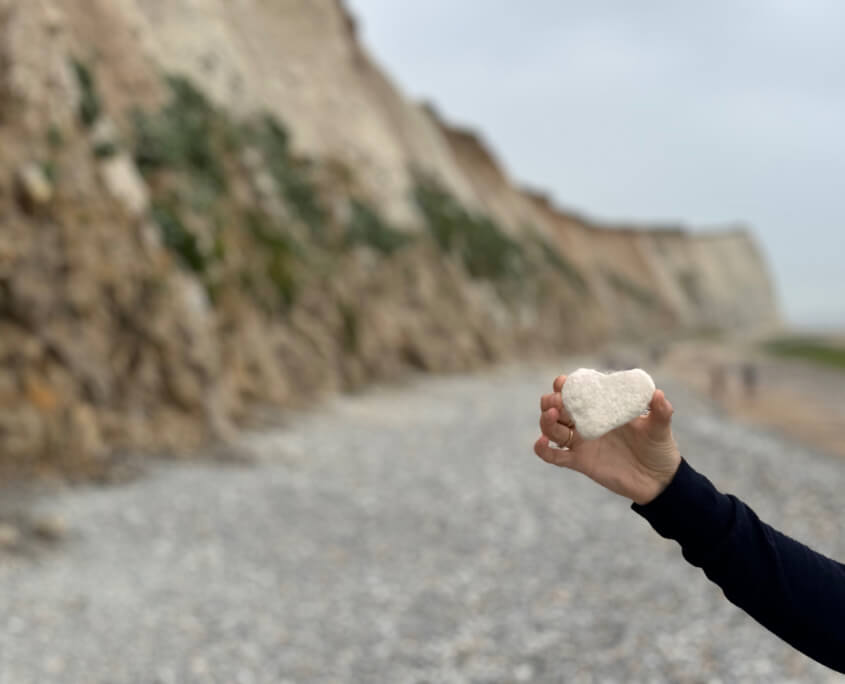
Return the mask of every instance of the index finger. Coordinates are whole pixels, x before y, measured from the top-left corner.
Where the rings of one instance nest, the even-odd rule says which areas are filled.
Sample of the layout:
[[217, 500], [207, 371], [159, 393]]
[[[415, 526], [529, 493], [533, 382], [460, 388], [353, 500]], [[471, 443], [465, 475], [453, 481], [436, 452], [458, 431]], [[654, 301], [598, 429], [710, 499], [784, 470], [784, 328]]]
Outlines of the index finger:
[[541, 396], [540, 409], [544, 412], [550, 409], [557, 409], [559, 413], [559, 423], [569, 426], [574, 424], [574, 421], [563, 403], [561, 394], [558, 392], [548, 394]]
[[551, 393], [542, 396], [540, 404], [541, 411], [545, 411], [552, 408], [562, 410], [563, 408], [562, 398], [560, 393]]
[[565, 374], [560, 375], [554, 380], [553, 387], [554, 392], [560, 392], [562, 389], [567, 377]]

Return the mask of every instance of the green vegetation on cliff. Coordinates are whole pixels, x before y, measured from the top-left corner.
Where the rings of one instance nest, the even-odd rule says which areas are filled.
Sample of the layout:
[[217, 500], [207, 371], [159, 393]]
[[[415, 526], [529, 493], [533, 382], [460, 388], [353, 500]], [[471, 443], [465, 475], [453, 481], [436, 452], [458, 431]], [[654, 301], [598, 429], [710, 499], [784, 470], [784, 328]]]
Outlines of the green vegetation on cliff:
[[658, 305], [658, 300], [655, 294], [651, 291], [639, 285], [620, 273], [608, 269], [604, 273], [605, 277], [614, 290], [632, 300], [647, 309], [655, 309]]
[[254, 144], [261, 151], [266, 165], [287, 205], [315, 236], [322, 237], [328, 217], [320, 199], [318, 190], [311, 178], [311, 164], [308, 160], [296, 158], [291, 151], [287, 129], [272, 115], [266, 115], [257, 123], [248, 122], [241, 126], [242, 142]]
[[412, 238], [409, 234], [400, 231], [389, 225], [371, 205], [365, 201], [353, 198], [350, 202], [350, 215], [346, 231], [346, 242], [349, 246], [356, 245], [366, 245], [384, 255], [388, 255], [411, 242]]
[[[307, 165], [291, 156], [284, 127], [267, 115], [255, 121], [236, 123], [224, 111], [217, 108], [185, 78], [169, 76], [170, 100], [157, 112], [134, 111], [134, 158], [152, 193], [151, 216], [160, 228], [164, 245], [204, 282], [211, 296], [230, 286], [242, 289], [268, 311], [285, 311], [294, 303], [302, 279], [307, 250], [297, 242], [295, 226], [269, 214], [254, 198], [235, 195], [236, 175], [250, 177], [241, 160], [246, 149], [259, 150], [263, 166], [270, 173], [295, 222], [301, 221], [317, 236], [327, 220]], [[241, 260], [248, 259], [248, 263], [234, 263], [226, 257], [228, 243], [240, 245]]]
[[841, 369], [845, 369], [845, 346], [835, 344], [831, 341], [813, 337], [787, 337], [770, 340], [763, 345], [765, 350], [779, 356], [806, 360], [811, 362]]
[[207, 272], [209, 264], [209, 257], [200, 248], [196, 236], [187, 229], [179, 215], [175, 201], [155, 201], [151, 208], [151, 217], [160, 226], [163, 244], [179, 256], [183, 264], [198, 275], [203, 275]]
[[543, 239], [537, 236], [535, 243], [539, 249], [546, 263], [553, 267], [557, 272], [561, 273], [573, 288], [579, 293], [583, 295], [588, 294], [589, 290], [589, 286], [585, 278], [573, 263], [560, 252]]
[[100, 116], [102, 109], [101, 101], [93, 75], [88, 65], [74, 58], [71, 62], [80, 90], [80, 95], [78, 109], [78, 114], [81, 122], [87, 127], [91, 127]]
[[[260, 301], [266, 308], [287, 311], [295, 302], [299, 287], [298, 280], [298, 264], [306, 262], [305, 250], [291, 235], [279, 230], [267, 216], [256, 212], [247, 212], [245, 219], [248, 230], [264, 257], [263, 274], [270, 282], [275, 300], [268, 305], [266, 300]], [[254, 276], [251, 272], [246, 278], [247, 283]]]
[[[324, 193], [338, 190], [319, 185], [316, 164], [293, 154], [286, 126], [269, 114], [238, 122], [215, 106], [185, 78], [173, 76], [167, 78], [171, 98], [158, 112], [134, 111], [133, 155], [153, 194], [151, 216], [160, 227], [164, 244], [179, 257], [180, 262], [202, 279], [210, 293], [232, 285], [247, 290], [265, 309], [285, 311], [293, 305], [303, 283], [351, 249], [366, 246], [385, 258], [420, 239], [431, 239], [443, 252], [457, 256], [471, 277], [502, 283], [522, 283], [541, 272], [557, 272], [579, 293], [587, 293], [587, 282], [573, 264], [541, 238], [532, 239], [530, 250], [506, 233], [493, 217], [468, 209], [432, 178], [418, 174], [412, 197], [427, 230], [423, 237], [394, 228], [365, 198], [346, 195], [342, 204], [328, 201]], [[224, 256], [228, 242], [240, 244], [250, 240], [262, 261], [231, 265]], [[235, 187], [251, 182], [253, 198], [246, 203]], [[269, 181], [285, 210], [279, 212], [267, 194]], [[86, 82], [94, 84], [90, 73], [85, 72]], [[226, 276], [231, 270], [239, 274], [234, 279]], [[332, 204], [345, 210], [328, 211]]]
[[[557, 277], [580, 295], [589, 292], [585, 278], [564, 255], [531, 230], [524, 245], [512, 237], [488, 214], [467, 208], [435, 179], [419, 173], [411, 196], [427, 231], [421, 235], [401, 230], [385, 219], [373, 204], [354, 191], [354, 178], [349, 171], [344, 183], [330, 183], [332, 165], [322, 166], [293, 152], [287, 127], [270, 113], [238, 121], [213, 103], [185, 77], [169, 76], [166, 80], [170, 97], [158, 111], [133, 110], [129, 143], [134, 160], [150, 191], [150, 217], [159, 227], [163, 245], [203, 283], [213, 304], [227, 291], [243, 292], [268, 314], [289, 312], [307, 285], [328, 277], [349, 251], [364, 247], [387, 260], [405, 247], [428, 240], [459, 261], [471, 278], [492, 281], [506, 298], [530, 296], [532, 284], [543, 280], [545, 290], [552, 288]], [[80, 118], [89, 126], [103, 113], [93, 73], [81, 62], [73, 62], [81, 88]], [[358, 339], [356, 314], [348, 307], [340, 312], [347, 347], [354, 348]], [[119, 152], [113, 142], [93, 146], [94, 157], [106, 158]], [[635, 290], [637, 300], [646, 301], [646, 296]]]
[[226, 116], [216, 110], [207, 100], [187, 79], [179, 77], [168, 77], [171, 94], [170, 100], [160, 111], [152, 115], [141, 111], [134, 112], [135, 137], [134, 156], [136, 164], [143, 174], [148, 177], [155, 172], [167, 169], [183, 171], [190, 175], [194, 193], [194, 199], [199, 198], [199, 205], [208, 206], [227, 189], [227, 179], [222, 159], [231, 133], [231, 125]]
[[457, 252], [471, 277], [495, 280], [519, 276], [524, 272], [525, 256], [522, 246], [506, 234], [494, 219], [485, 215], [471, 212], [458, 202], [448, 191], [431, 179], [420, 178], [414, 189], [414, 198], [429, 232], [444, 252]]
[[684, 270], [677, 275], [678, 283], [681, 289], [684, 293], [689, 301], [696, 306], [702, 306], [703, 300], [699, 282], [698, 274], [691, 270]]

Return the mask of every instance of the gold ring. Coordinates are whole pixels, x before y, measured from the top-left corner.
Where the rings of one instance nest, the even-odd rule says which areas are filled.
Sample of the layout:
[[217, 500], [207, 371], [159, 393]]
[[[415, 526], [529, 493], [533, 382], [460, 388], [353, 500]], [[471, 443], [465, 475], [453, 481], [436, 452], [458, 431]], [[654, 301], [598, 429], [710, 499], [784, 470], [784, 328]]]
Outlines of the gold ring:
[[570, 432], [569, 436], [566, 442], [562, 447], [564, 449], [569, 449], [573, 439], [575, 430], [570, 426], [566, 426], [569, 428]]

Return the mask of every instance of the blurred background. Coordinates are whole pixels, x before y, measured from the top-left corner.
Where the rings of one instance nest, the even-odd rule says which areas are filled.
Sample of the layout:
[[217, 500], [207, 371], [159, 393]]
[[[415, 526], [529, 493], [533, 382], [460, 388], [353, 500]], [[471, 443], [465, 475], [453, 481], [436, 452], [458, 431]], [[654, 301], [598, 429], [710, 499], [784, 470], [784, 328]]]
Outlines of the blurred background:
[[838, 129], [845, 105], [836, 70], [845, 55], [836, 31], [845, 9], [831, 2], [624, 3], [337, 0], [0, 0], [0, 472], [5, 480], [0, 522], [0, 682], [600, 682], [835, 681], [829, 673], [757, 627], [615, 497], [572, 473], [551, 471], [531, 455], [540, 398], [557, 374], [580, 367], [649, 369], [676, 405], [677, 436], [687, 460], [783, 530], [836, 558], [843, 555], [841, 490], [845, 452], [845, 277], [838, 187], [845, 151]]

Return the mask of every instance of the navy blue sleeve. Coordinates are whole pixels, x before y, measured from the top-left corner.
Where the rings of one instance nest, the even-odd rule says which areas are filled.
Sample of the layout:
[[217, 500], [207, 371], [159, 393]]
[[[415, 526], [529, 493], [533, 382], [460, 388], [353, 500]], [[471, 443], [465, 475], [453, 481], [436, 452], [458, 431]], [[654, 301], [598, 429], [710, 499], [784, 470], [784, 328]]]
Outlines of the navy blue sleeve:
[[837, 671], [845, 673], [845, 566], [815, 551], [774, 529], [760, 520], [752, 509], [734, 496], [720, 493], [709, 480], [683, 460], [671, 483], [660, 495], [646, 505], [631, 504], [632, 509], [646, 519], [661, 536], [679, 542], [684, 558], [694, 566], [702, 568], [707, 577], [721, 588], [727, 598], [772, 632], [813, 659]]

